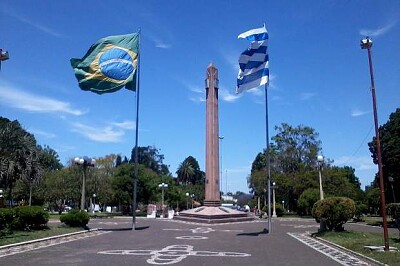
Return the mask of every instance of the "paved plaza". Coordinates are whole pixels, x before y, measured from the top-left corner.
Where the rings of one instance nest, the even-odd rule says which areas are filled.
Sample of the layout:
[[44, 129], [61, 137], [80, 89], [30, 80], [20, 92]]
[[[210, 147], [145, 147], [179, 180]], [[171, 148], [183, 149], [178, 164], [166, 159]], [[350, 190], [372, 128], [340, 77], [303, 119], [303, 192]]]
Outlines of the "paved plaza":
[[273, 218], [271, 233], [267, 232], [268, 225], [267, 220], [258, 220], [247, 222], [213, 225], [201, 224], [162, 219], [138, 219], [135, 232], [131, 230], [132, 218], [109, 218], [107, 219], [93, 219], [89, 224], [91, 228], [100, 228], [93, 231], [62, 238], [48, 240], [23, 246], [18, 246], [6, 249], [0, 249], [0, 265], [148, 265], [298, 265], [375, 265], [371, 262], [311, 237], [307, 232], [317, 232], [319, 225], [312, 219]]

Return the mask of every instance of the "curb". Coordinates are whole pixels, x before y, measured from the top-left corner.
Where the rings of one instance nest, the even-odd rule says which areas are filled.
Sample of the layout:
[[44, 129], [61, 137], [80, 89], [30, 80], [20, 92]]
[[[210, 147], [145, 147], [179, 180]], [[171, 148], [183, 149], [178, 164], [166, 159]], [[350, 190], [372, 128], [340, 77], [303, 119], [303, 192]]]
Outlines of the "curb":
[[7, 249], [15, 247], [27, 245], [36, 243], [49, 240], [52, 240], [65, 237], [92, 232], [100, 230], [97, 228], [93, 228], [95, 229], [84, 230], [76, 232], [59, 235], [49, 237], [38, 239], [32, 240], [16, 243], [0, 246], [0, 250]]
[[388, 265], [386, 264], [385, 264], [372, 258], [368, 257], [364, 255], [348, 249], [344, 247], [329, 241], [321, 238], [319, 237], [314, 237], [309, 234], [309, 236], [317, 239], [320, 241], [333, 246], [346, 252], [362, 258], [366, 260], [376, 264], [379, 265]]

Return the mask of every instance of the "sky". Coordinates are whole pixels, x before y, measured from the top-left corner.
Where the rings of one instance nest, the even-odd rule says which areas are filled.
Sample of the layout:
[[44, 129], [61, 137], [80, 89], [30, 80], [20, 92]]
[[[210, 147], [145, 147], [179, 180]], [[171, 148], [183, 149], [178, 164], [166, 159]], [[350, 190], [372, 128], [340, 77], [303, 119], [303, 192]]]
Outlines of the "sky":
[[373, 39], [372, 51], [379, 124], [387, 123], [390, 114], [399, 108], [400, 60], [400, 1], [343, 0], [299, 1], [237, 1], [190, 0], [160, 1], [150, 0], [102, 1], [2, 0], [0, 8], [0, 48], [9, 51], [10, 59], [3, 62], [0, 74], [0, 116], [19, 121], [26, 130], [34, 134], [39, 145], [47, 145], [56, 150], [63, 165], [76, 156], [103, 157], [109, 154], [118, 154], [129, 157], [135, 144], [136, 94], [125, 89], [113, 93], [100, 95], [80, 90], [69, 62], [70, 58], [81, 58], [98, 39], [108, 36], [132, 33], [141, 30], [140, 69], [139, 146], [156, 146], [165, 157], [165, 162], [174, 176], [179, 164], [190, 155], [198, 160], [201, 169], [205, 172], [205, 79], [207, 66], [212, 62], [219, 70], [219, 127], [221, 136], [220, 151], [223, 192], [249, 191], [247, 181], [253, 159], [266, 147], [265, 96], [263, 86], [238, 95], [235, 92], [239, 56], [249, 45], [248, 41], [236, 38], [239, 34], [265, 24], [269, 34], [270, 82], [268, 87], [269, 137], [276, 135], [274, 127], [281, 124], [310, 126], [318, 132], [324, 157], [333, 161], [335, 166], [352, 166], [363, 187], [372, 182], [377, 171], [368, 148], [368, 143], [375, 134], [367, 51], [360, 48], [360, 40], [368, 35]]

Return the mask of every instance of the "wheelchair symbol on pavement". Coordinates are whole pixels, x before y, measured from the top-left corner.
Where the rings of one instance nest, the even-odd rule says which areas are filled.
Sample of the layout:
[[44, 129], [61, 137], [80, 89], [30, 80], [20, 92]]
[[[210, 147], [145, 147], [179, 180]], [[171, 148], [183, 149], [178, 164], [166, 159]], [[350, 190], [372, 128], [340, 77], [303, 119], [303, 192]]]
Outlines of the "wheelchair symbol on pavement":
[[111, 250], [98, 252], [99, 254], [114, 255], [151, 255], [150, 259], [147, 259], [147, 263], [155, 265], [165, 265], [178, 263], [189, 256], [198, 256], [221, 257], [246, 257], [251, 256], [251, 254], [234, 252], [195, 251], [192, 245], [172, 245], [164, 248], [160, 250]]

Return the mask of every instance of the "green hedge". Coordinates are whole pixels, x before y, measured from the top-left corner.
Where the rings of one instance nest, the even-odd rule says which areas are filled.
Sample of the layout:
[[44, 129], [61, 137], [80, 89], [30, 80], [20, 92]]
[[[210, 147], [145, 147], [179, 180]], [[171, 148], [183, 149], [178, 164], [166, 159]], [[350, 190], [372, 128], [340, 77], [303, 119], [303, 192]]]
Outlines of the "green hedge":
[[392, 221], [393, 222], [394, 222], [396, 226], [399, 231], [399, 239], [400, 237], [400, 203], [391, 203], [386, 206], [387, 214], [388, 215], [391, 217]]
[[49, 213], [40, 206], [21, 206], [14, 208], [15, 217], [12, 223], [12, 229], [23, 230], [38, 229], [46, 226], [49, 219]]
[[15, 213], [14, 213], [13, 209], [5, 208], [1, 208], [0, 211], [0, 230], [10, 229], [12, 222], [14, 218]]
[[49, 213], [40, 206], [20, 206], [12, 209], [8, 208], [4, 208], [0, 209], [0, 230], [27, 230], [38, 229], [42, 228], [47, 225], [49, 218]]
[[64, 214], [60, 217], [60, 221], [71, 227], [81, 227], [85, 228], [88, 223], [90, 219], [90, 217], [88, 213], [84, 211], [76, 210], [72, 210], [66, 214]]
[[343, 231], [344, 229], [343, 225], [350, 219], [354, 216], [356, 210], [355, 203], [352, 199], [344, 197], [331, 197], [316, 202], [313, 207], [312, 212], [313, 217], [315, 218], [317, 222], [324, 222], [329, 230], [339, 231]]

